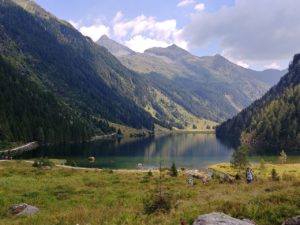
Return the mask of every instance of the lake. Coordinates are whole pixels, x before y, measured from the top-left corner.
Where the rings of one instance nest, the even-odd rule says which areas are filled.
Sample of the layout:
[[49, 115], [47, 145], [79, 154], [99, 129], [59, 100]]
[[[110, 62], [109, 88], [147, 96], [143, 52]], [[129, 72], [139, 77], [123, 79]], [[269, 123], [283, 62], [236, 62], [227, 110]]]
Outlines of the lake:
[[[233, 149], [227, 146], [223, 145], [220, 141], [216, 139], [215, 134], [185, 133], [181, 134], [170, 134], [157, 137], [144, 138], [140, 139], [129, 139], [103, 140], [82, 144], [57, 145], [51, 146], [43, 146], [29, 152], [24, 152], [16, 158], [29, 159], [43, 157], [62, 159], [70, 159], [75, 161], [77, 166], [118, 169], [120, 168], [129, 169], [136, 169], [138, 163], [142, 163], [145, 168], [157, 168], [161, 160], [163, 167], [169, 167], [174, 161], [178, 168], [182, 167], [189, 168], [202, 168], [212, 164], [231, 161], [230, 159]], [[94, 163], [90, 163], [87, 159], [89, 156], [93, 156], [97, 159]]]

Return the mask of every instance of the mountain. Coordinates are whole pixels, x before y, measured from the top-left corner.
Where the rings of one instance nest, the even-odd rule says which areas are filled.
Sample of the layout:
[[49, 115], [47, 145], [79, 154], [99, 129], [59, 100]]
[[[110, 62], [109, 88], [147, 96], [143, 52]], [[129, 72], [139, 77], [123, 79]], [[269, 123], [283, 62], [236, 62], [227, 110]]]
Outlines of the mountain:
[[[64, 124], [59, 125], [58, 120], [54, 119], [49, 121], [58, 121], [49, 128], [47, 119], [55, 113], [66, 119], [66, 123], [71, 127], [72, 120], [66, 118], [76, 115], [83, 124], [84, 129], [102, 133], [107, 132], [107, 124], [101, 124], [106, 120], [138, 128], [146, 128], [150, 130], [154, 128], [154, 120], [148, 112], [141, 107], [144, 103], [144, 99], [147, 98], [149, 86], [143, 76], [131, 71], [125, 67], [112, 55], [106, 49], [95, 44], [91, 39], [84, 36], [75, 29], [68, 23], [57, 18], [44, 10], [32, 1], [26, 0], [2, 0], [0, 4], [0, 53], [4, 66], [12, 69], [7, 70], [16, 72], [2, 74], [3, 83], [8, 83], [10, 79], [16, 79], [25, 83], [23, 94], [36, 92], [40, 99], [35, 101], [28, 96], [28, 111], [37, 112], [32, 109], [40, 106], [44, 111], [38, 115], [39, 119], [38, 124], [30, 123], [22, 113], [22, 104], [17, 104], [21, 101], [14, 92], [1, 92], [1, 97], [4, 101], [9, 99], [13, 102], [10, 106], [14, 112], [19, 112], [8, 121], [8, 117], [13, 116], [2, 112], [0, 128], [9, 127], [11, 131], [23, 129], [22, 123], [32, 130], [42, 127], [45, 136], [51, 136], [52, 130], [58, 130]], [[9, 141], [37, 139], [37, 135], [19, 136], [14, 135]], [[53, 103], [46, 101], [47, 98], [53, 98]], [[19, 121], [18, 125], [10, 121]], [[47, 108], [53, 112], [46, 113]], [[66, 113], [67, 108], [71, 113]], [[38, 93], [45, 93], [44, 96]], [[10, 123], [6, 125], [2, 123]]]
[[110, 49], [110, 52], [114, 55], [118, 57], [120, 56], [129, 55], [134, 53], [135, 52], [125, 46], [123, 46], [112, 40], [107, 37], [109, 36], [104, 35], [97, 41], [98, 45], [100, 42], [103, 46], [107, 46], [106, 48]]
[[[127, 67], [146, 76], [149, 82], [172, 100], [194, 115], [198, 117], [220, 122], [230, 118], [255, 100], [260, 97], [271, 87], [269, 83], [262, 80], [266, 72], [259, 72], [241, 67], [229, 61], [220, 55], [201, 57], [194, 56], [187, 51], [175, 45], [170, 46], [166, 48], [152, 48], [147, 50], [143, 53], [129, 52], [131, 53], [121, 55], [115, 54], [116, 49], [128, 48], [105, 37], [99, 39], [97, 43], [106, 48], [113, 54]], [[276, 71], [276, 75], [282, 73], [281, 71]], [[114, 48], [110, 49], [113, 44]]]
[[235, 139], [240, 139], [241, 143], [250, 145], [253, 151], [268, 153], [278, 152], [282, 149], [289, 151], [298, 151], [300, 148], [300, 54], [294, 56], [293, 60], [290, 64], [288, 72], [284, 77], [282, 77], [278, 84], [273, 87], [260, 99], [256, 101], [237, 115], [220, 125], [217, 129], [217, 136], [222, 139], [226, 139], [231, 137]]

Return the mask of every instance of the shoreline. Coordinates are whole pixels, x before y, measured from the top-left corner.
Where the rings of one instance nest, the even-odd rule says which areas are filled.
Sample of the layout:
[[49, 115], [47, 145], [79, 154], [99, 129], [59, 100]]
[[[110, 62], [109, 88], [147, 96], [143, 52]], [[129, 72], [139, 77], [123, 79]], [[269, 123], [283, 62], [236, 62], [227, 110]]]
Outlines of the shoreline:
[[0, 154], [4, 154], [17, 152], [30, 151], [35, 149], [39, 147], [39, 146], [38, 142], [34, 141], [35, 142], [31, 142], [21, 145], [20, 146], [9, 149], [4, 150], [0, 150]]

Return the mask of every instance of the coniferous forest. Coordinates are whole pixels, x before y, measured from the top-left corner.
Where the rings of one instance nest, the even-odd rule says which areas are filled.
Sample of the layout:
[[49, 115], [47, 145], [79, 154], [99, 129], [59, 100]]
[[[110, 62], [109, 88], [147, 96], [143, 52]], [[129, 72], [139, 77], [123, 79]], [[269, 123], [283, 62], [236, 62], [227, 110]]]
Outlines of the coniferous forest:
[[277, 85], [272, 88], [260, 99], [256, 101], [249, 107], [245, 109], [236, 116], [217, 127], [217, 136], [222, 139], [230, 137], [236, 139], [240, 139], [240, 142], [250, 145], [254, 151], [263, 151], [267, 153], [272, 153], [281, 151], [281, 149], [292, 151], [298, 150], [300, 147], [300, 67], [300, 55], [295, 55], [293, 60], [290, 64], [288, 73], [283, 77]]

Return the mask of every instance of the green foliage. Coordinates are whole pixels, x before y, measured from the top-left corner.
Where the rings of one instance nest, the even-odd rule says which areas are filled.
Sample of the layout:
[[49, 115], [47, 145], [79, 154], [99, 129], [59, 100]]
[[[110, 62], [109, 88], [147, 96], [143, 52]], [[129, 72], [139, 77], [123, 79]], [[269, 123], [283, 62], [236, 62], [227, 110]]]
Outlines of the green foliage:
[[[23, 1], [0, 1], [0, 23], [1, 43], [0, 54], [6, 61], [0, 60], [1, 85], [0, 140], [18, 141], [39, 140], [39, 143], [80, 141], [87, 140], [95, 133], [100, 134], [113, 132], [113, 128], [107, 127], [107, 123], [94, 118], [104, 118], [110, 121], [128, 125], [137, 128], [153, 129], [153, 119], [137, 104], [142, 104], [142, 98], [146, 96], [147, 84], [140, 76], [127, 69], [106, 50], [96, 45], [90, 40], [79, 33], [76, 29], [46, 12], [32, 2], [26, 2], [24, 8], [16, 5]], [[135, 103], [135, 96], [141, 96]]]
[[244, 145], [241, 145], [240, 147], [233, 152], [232, 157], [231, 163], [232, 167], [237, 169], [242, 170], [246, 168], [249, 164], [249, 162], [248, 158], [249, 150], [248, 146]]
[[41, 158], [37, 160], [34, 160], [34, 163], [32, 165], [33, 167], [42, 168], [46, 167], [50, 167], [50, 168], [55, 166], [55, 164], [47, 158]]
[[91, 134], [91, 129], [84, 120], [80, 119], [76, 113], [64, 104], [42, 86], [31, 80], [31, 77], [19, 75], [18, 72], [1, 57], [0, 58], [0, 87], [1, 91], [0, 100], [0, 129], [3, 133], [1, 143], [18, 141], [25, 142], [36, 140], [41, 144], [48, 143], [55, 143], [75, 141], [83, 141], [89, 138]]
[[72, 167], [76, 167], [77, 165], [77, 164], [74, 160], [68, 159], [67, 158], [65, 165], [72, 166]]
[[287, 159], [287, 155], [283, 149], [280, 153], [279, 159], [281, 163], [286, 163]]
[[177, 177], [178, 173], [175, 163], [173, 162], [169, 172], [170, 176], [175, 177]]
[[273, 168], [271, 172], [271, 177], [272, 181], [279, 181], [280, 179], [280, 178], [276, 170], [276, 169]]
[[151, 214], [157, 212], [161, 212], [166, 213], [170, 211], [171, 207], [171, 199], [170, 195], [166, 193], [161, 193], [163, 194], [156, 194], [150, 195], [146, 198], [145, 198], [143, 202], [144, 204], [144, 212], [147, 214]]
[[271, 89], [260, 99], [256, 101], [250, 106], [231, 119], [220, 125], [217, 129], [217, 136], [223, 139], [231, 136], [236, 139], [240, 139], [242, 143], [250, 144], [255, 149], [261, 152], [264, 151], [274, 153], [284, 148], [289, 151], [294, 151], [300, 149], [300, 114], [299, 116], [300, 108], [300, 70], [299, 55], [295, 55], [294, 59], [289, 68], [289, 72], [282, 78], [278, 84]]

